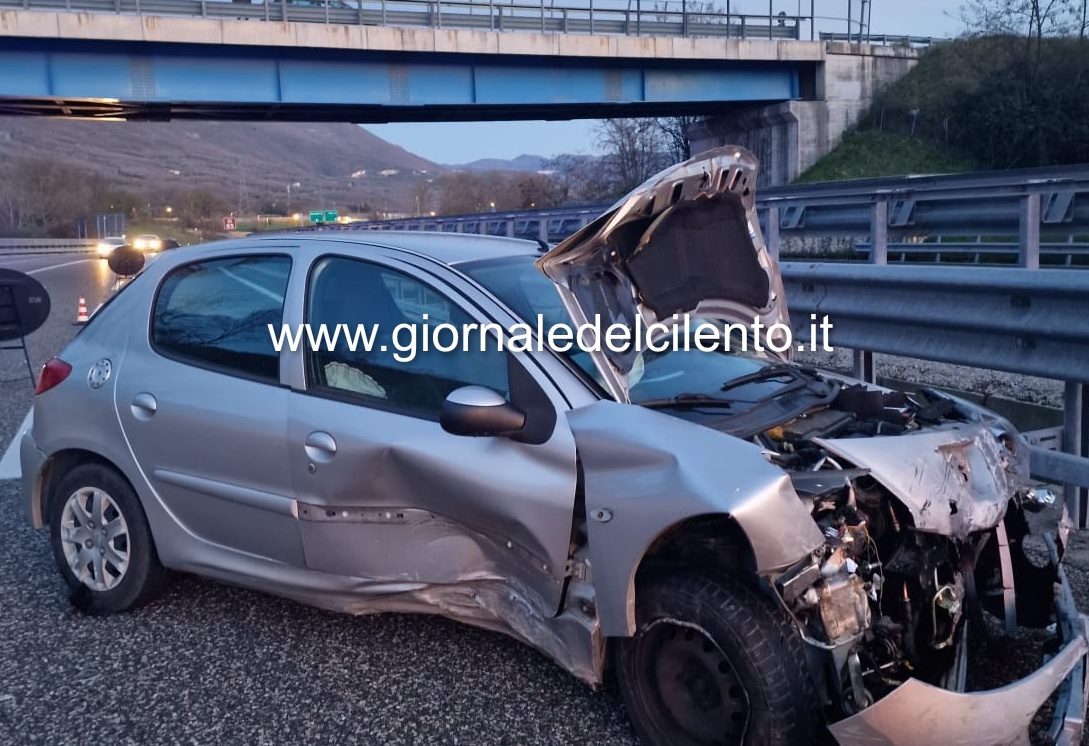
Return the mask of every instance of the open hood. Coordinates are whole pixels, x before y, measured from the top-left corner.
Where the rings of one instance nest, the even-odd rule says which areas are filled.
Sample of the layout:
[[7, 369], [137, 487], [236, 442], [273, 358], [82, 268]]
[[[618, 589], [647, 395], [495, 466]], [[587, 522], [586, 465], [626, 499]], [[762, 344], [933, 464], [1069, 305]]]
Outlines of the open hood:
[[[789, 324], [778, 266], [766, 251], [755, 209], [756, 158], [745, 149], [730, 146], [711, 150], [664, 170], [640, 185], [603, 214], [541, 257], [536, 265], [559, 286], [564, 303], [576, 324], [593, 323], [597, 315], [603, 330], [616, 322], [634, 327], [639, 315], [645, 328], [653, 323], [682, 324], [684, 314], [717, 322], [751, 324], [755, 318], [766, 326], [777, 323]], [[626, 402], [630, 374], [640, 352], [634, 348], [618, 353], [605, 347], [592, 354], [611, 394]], [[789, 349], [777, 355], [787, 361], [793, 352]]]

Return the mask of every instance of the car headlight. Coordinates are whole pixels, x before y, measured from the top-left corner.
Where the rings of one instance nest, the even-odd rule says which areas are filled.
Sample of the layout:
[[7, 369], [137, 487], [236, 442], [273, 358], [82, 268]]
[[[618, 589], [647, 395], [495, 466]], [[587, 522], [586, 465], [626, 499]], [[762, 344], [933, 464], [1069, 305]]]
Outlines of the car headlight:
[[104, 256], [110, 253], [112, 246], [109, 244], [104, 242], [100, 242], [96, 244], [96, 248], [97, 252], [100, 256]]

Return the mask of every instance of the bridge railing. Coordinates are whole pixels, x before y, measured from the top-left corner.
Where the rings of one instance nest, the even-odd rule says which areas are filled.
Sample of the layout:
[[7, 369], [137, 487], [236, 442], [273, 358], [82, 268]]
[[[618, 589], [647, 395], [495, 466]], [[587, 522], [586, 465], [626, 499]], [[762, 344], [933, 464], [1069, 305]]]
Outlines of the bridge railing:
[[249, 0], [242, 2], [231, 0], [0, 0], [0, 6], [33, 10], [82, 11], [167, 16], [189, 16], [354, 25], [394, 26], [560, 33], [767, 39], [800, 39], [803, 24], [812, 29], [811, 17], [798, 15], [742, 14], [726, 11], [691, 11], [678, 0], [602, 0], [570, 3], [481, 0]]
[[[1089, 165], [941, 176], [880, 178], [761, 189], [758, 198], [758, 217], [771, 253], [796, 260], [782, 264], [790, 307], [803, 339], [810, 313], [828, 313], [835, 325], [832, 341], [853, 351], [853, 374], [874, 381], [873, 351], [1061, 380], [1064, 384], [1064, 424], [1059, 438], [1052, 429], [1033, 452], [1033, 474], [1065, 485], [1070, 512], [1083, 526], [1089, 511], [1085, 487], [1089, 487], [1089, 273]], [[522, 237], [551, 242], [559, 241], [596, 218], [608, 205], [416, 218], [330, 226], [324, 230], [424, 230]], [[1040, 269], [1041, 263], [1062, 267]]]
[[819, 32], [820, 41], [836, 41], [872, 44], [888, 46], [926, 47], [949, 39], [925, 36], [878, 34], [872, 34], [868, 32], [854, 32], [849, 34], [844, 32]]

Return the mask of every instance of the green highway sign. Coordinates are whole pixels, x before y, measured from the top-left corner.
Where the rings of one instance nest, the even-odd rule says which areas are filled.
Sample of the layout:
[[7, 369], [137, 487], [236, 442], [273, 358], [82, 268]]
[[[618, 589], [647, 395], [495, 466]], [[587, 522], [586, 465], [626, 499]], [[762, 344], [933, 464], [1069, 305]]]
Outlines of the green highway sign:
[[323, 222], [323, 212], [319, 211], [311, 211], [309, 214], [309, 221], [314, 223], [319, 222]]
[[336, 222], [338, 217], [337, 211], [333, 210], [325, 210], [324, 213], [324, 218], [325, 222]]
[[312, 223], [327, 223], [336, 222], [338, 218], [338, 214], [336, 210], [320, 210], [316, 211], [310, 211], [309, 216], [309, 221]]

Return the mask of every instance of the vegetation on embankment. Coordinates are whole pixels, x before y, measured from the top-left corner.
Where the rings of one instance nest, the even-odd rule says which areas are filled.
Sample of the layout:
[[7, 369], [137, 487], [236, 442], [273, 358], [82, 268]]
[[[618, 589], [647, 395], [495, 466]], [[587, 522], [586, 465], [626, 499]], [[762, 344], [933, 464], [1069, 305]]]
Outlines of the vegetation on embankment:
[[803, 182], [897, 174], [1019, 168], [1089, 162], [1089, 38], [1004, 35], [961, 39], [931, 46], [909, 74], [882, 92], [854, 130], [846, 134], [841, 144], [800, 177]]

